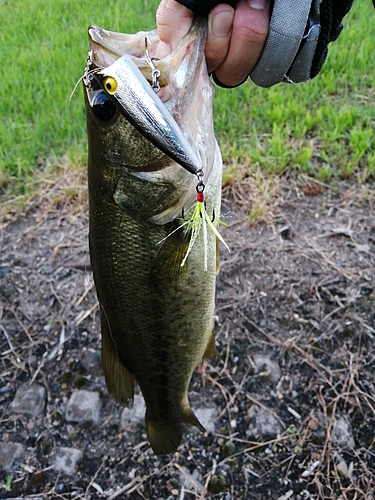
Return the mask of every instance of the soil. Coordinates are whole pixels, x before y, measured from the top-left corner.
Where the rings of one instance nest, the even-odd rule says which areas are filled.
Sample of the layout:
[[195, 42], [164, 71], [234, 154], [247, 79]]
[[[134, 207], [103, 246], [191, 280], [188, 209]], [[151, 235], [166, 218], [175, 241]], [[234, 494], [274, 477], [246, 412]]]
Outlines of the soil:
[[[0, 298], [1, 302], [0, 365], [0, 441], [26, 444], [26, 455], [9, 470], [0, 472], [0, 498], [33, 497], [69, 499], [97, 498], [162, 499], [355, 499], [375, 499], [375, 275], [375, 223], [374, 186], [342, 181], [329, 188], [309, 179], [284, 176], [273, 181], [273, 193], [259, 211], [268, 180], [249, 178], [223, 189], [223, 210], [228, 226], [221, 230], [232, 252], [221, 249], [221, 269], [218, 275], [215, 332], [218, 355], [214, 362], [198, 367], [191, 384], [191, 397], [196, 407], [217, 408], [214, 432], [203, 433], [187, 432], [177, 454], [157, 458], [149, 447], [144, 424], [125, 429], [120, 426], [121, 409], [107, 394], [99, 360], [100, 340], [98, 305], [88, 263], [88, 215], [84, 174], [64, 173], [38, 191], [23, 208], [8, 209], [1, 222]], [[102, 404], [100, 425], [71, 424], [65, 420], [66, 403], [73, 392], [80, 388], [99, 392]], [[25, 383], [38, 383], [48, 391], [45, 413], [38, 418], [13, 413], [10, 405], [18, 388]], [[74, 475], [58, 473], [50, 467], [53, 448], [61, 446], [80, 449], [85, 454]], [[268, 419], [272, 428], [267, 430], [261, 426]], [[260, 216], [253, 224], [254, 212]]]

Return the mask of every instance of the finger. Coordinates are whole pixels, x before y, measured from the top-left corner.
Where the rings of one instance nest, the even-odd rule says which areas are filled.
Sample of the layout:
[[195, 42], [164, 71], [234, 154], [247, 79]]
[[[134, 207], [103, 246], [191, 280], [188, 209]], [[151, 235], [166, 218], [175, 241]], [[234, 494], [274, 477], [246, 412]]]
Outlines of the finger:
[[256, 64], [260, 56], [267, 37], [269, 25], [269, 5], [268, 0], [241, 0], [236, 7], [229, 50], [225, 59], [221, 65], [216, 69], [215, 73], [218, 79], [224, 84], [228, 86], [234, 86], [243, 82]]
[[229, 4], [219, 4], [210, 11], [209, 15], [208, 30], [208, 34], [205, 51], [207, 63], [208, 73], [213, 71], [222, 64], [226, 57], [228, 52], [232, 30], [232, 26], [234, 17], [234, 10]]
[[193, 12], [174, 0], [162, 0], [156, 12], [156, 21], [160, 42], [156, 51], [156, 57], [161, 58], [165, 57], [171, 53], [175, 49], [179, 42], [189, 30], [194, 16]]

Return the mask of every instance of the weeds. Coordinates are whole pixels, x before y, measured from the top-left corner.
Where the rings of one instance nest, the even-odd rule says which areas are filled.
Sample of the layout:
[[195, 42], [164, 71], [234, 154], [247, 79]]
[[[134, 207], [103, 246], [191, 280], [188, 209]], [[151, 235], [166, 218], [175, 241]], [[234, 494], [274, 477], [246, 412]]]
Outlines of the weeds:
[[[371, 2], [356, 2], [344, 23], [346, 27], [338, 40], [330, 46], [328, 59], [319, 75], [314, 80], [297, 86], [279, 85], [270, 89], [262, 89], [249, 82], [233, 90], [218, 89], [214, 104], [215, 128], [225, 163], [246, 165], [249, 170], [260, 167], [266, 172], [279, 173], [292, 166], [297, 166], [310, 175], [324, 181], [339, 176], [346, 177], [361, 173], [357, 179], [373, 177], [375, 168], [374, 111], [373, 107], [375, 80], [374, 72], [368, 70], [373, 66], [375, 30]], [[4, 2], [0, 8], [4, 25], [11, 25], [13, 29], [3, 31], [0, 35], [2, 49], [0, 114], [3, 118], [0, 124], [0, 190], [13, 185], [18, 193], [31, 183], [36, 170], [44, 167], [37, 162], [40, 157], [47, 158], [50, 164], [59, 161], [62, 155], [66, 155], [74, 162], [83, 161], [86, 149], [85, 124], [83, 98], [79, 91], [69, 100], [70, 94], [83, 69], [87, 52], [87, 26], [94, 23], [112, 30], [131, 32], [154, 28], [157, 0], [138, 1], [129, 0], [125, 7], [114, 0], [110, 0], [104, 5], [98, 1], [83, 0], [78, 10], [73, 2], [58, 1], [46, 4], [40, 1], [21, 0], [17, 2]]]

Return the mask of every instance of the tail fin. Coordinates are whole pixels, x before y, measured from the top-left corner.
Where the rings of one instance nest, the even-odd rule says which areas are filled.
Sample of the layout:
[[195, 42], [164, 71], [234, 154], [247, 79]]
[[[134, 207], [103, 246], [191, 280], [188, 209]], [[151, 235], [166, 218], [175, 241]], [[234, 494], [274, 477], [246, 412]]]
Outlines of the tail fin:
[[146, 415], [145, 417], [148, 435], [151, 446], [156, 455], [162, 455], [172, 453], [176, 451], [182, 439], [182, 434], [183, 424], [193, 425], [203, 432], [205, 432], [205, 429], [190, 408], [188, 406], [180, 422], [170, 423], [164, 423], [156, 422]]

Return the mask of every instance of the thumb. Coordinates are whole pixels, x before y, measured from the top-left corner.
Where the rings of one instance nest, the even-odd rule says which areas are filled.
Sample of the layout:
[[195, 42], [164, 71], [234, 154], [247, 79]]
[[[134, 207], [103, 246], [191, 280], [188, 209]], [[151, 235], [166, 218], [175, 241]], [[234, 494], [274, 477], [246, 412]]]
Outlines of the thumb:
[[188, 31], [192, 23], [194, 16], [193, 12], [177, 2], [176, 0], [162, 0], [157, 10], [156, 15], [157, 30], [159, 35], [160, 41], [156, 51], [156, 57], [161, 58], [165, 57], [171, 53], [177, 46], [180, 41]]

